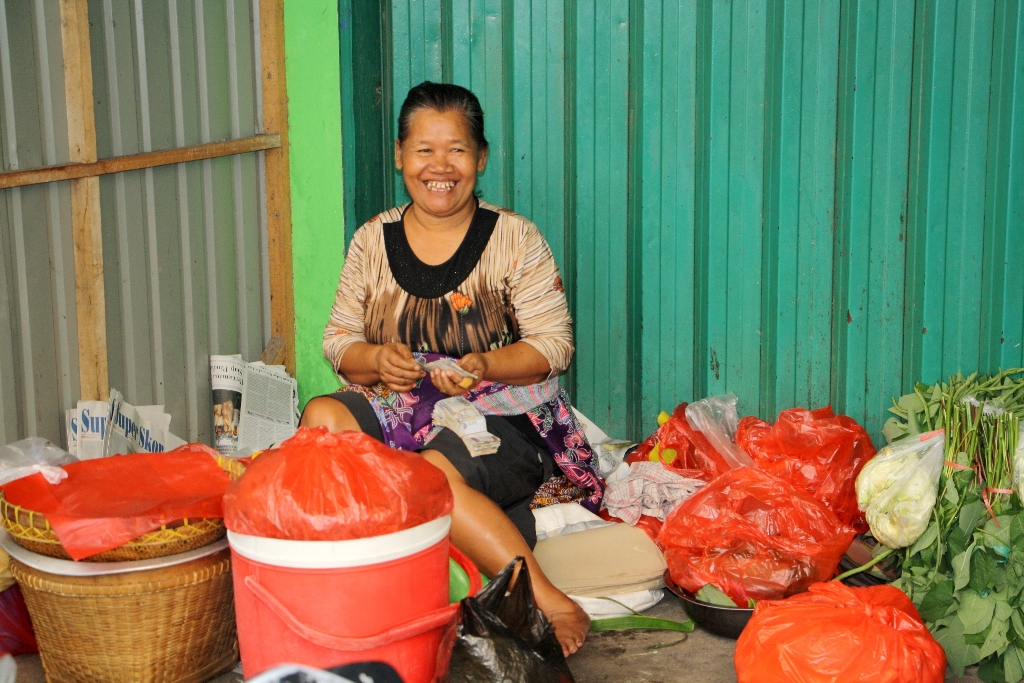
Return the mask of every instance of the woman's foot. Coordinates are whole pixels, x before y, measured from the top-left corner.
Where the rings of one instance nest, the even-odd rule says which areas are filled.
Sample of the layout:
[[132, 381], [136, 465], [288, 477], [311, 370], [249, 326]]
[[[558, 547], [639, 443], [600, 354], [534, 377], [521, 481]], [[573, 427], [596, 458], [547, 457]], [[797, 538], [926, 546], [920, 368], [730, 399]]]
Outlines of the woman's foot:
[[590, 623], [590, 618], [582, 608], [560, 591], [555, 588], [553, 593], [543, 598], [535, 591], [535, 596], [538, 606], [552, 625], [556, 637], [562, 648], [563, 655], [567, 657], [577, 652], [584, 642], [589, 631]]
[[455, 505], [452, 514], [451, 541], [486, 573], [492, 577], [518, 555], [525, 558], [536, 603], [552, 625], [565, 656], [575, 653], [582, 646], [589, 629], [590, 619], [581, 608], [547, 579], [519, 531], [495, 503], [469, 486], [455, 467], [439, 451], [428, 449], [422, 452], [424, 458], [444, 472], [452, 489]]

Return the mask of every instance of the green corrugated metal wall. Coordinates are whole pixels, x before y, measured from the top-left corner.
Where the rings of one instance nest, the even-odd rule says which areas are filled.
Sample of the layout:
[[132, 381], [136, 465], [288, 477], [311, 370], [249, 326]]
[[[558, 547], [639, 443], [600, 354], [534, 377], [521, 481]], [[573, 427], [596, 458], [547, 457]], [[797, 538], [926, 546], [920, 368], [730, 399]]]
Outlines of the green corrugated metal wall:
[[890, 399], [921, 379], [932, 382], [949, 373], [1024, 364], [1024, 0], [818, 0], [594, 0], [341, 0], [347, 231], [404, 195], [389, 159], [397, 111], [408, 88], [424, 79], [452, 81], [474, 89], [485, 109], [493, 156], [480, 184], [485, 198], [531, 217], [546, 235], [564, 272], [576, 323], [577, 355], [568, 383], [578, 406], [612, 434], [640, 436], [651, 430], [658, 410], [701, 396], [732, 390], [741, 398], [741, 411], [769, 417], [790, 406], [832, 404], [865, 423], [877, 437]]

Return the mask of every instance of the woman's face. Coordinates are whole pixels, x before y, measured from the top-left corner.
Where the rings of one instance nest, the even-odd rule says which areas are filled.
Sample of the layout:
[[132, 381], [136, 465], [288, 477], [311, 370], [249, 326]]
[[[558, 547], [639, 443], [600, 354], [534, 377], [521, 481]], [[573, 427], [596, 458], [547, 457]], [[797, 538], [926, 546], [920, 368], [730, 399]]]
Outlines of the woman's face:
[[478, 172], [484, 171], [487, 160], [487, 151], [478, 149], [473, 139], [470, 126], [460, 111], [439, 112], [433, 109], [423, 109], [413, 114], [409, 127], [409, 135], [403, 144], [396, 141], [395, 166], [402, 171], [404, 182], [416, 209], [437, 218], [457, 216], [471, 204]]

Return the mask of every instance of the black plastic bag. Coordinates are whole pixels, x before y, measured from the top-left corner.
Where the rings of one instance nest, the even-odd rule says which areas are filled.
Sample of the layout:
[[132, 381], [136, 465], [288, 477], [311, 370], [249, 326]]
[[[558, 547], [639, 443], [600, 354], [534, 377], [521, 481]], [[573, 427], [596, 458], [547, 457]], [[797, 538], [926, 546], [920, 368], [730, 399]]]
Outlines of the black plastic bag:
[[[534, 603], [526, 564], [522, 557], [518, 557], [503, 569], [492, 582], [475, 596], [468, 597], [461, 602], [462, 619], [458, 628], [450, 665], [450, 683], [575, 683], [550, 624]], [[521, 566], [517, 581], [510, 592], [508, 588], [517, 564]]]

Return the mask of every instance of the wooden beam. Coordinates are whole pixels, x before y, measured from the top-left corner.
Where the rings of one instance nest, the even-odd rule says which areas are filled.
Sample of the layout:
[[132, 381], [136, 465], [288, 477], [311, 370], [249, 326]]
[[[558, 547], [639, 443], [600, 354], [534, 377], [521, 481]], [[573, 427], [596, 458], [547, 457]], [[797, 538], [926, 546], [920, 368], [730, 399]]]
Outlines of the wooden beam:
[[272, 337], [263, 352], [261, 359], [264, 364], [269, 365], [279, 365], [283, 364], [286, 352], [285, 348], [287, 345], [284, 339], [277, 337]]
[[291, 374], [295, 374], [295, 347], [294, 292], [292, 260], [290, 187], [287, 134], [288, 130], [285, 70], [284, 27], [283, 0], [262, 0], [260, 4], [261, 62], [264, 129], [266, 133], [280, 135], [280, 146], [265, 152], [266, 199], [267, 205], [270, 283], [271, 335], [284, 339], [284, 364]]
[[61, 33], [64, 67], [70, 161], [80, 163], [95, 162], [97, 158], [95, 122], [93, 102], [93, 87], [89, 35], [88, 7], [86, 0], [60, 0]]
[[111, 158], [85, 163], [71, 163], [62, 165], [0, 173], [0, 189], [57, 181], [68, 180], [194, 161], [270, 149], [280, 146], [280, 136], [276, 134], [263, 134], [239, 139]]
[[[99, 180], [96, 176], [71, 179], [71, 210], [74, 253], [81, 398], [88, 400], [105, 400], [109, 393]], [[97, 160], [92, 74], [87, 0], [60, 0], [61, 31], [70, 159], [71, 163], [90, 164]]]

